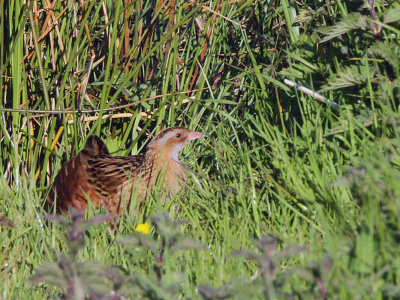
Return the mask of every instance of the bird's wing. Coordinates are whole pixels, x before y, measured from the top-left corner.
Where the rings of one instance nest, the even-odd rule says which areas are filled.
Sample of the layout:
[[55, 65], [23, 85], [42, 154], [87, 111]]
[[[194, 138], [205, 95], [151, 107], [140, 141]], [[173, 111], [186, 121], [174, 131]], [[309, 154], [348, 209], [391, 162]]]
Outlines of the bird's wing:
[[122, 157], [118, 156], [114, 157], [109, 155], [109, 152], [106, 146], [101, 139], [94, 135], [89, 137], [85, 147], [79, 154], [82, 165], [84, 166], [87, 177], [88, 184], [90, 188], [96, 191], [104, 197], [118, 193], [126, 181], [136, 176], [137, 171], [143, 163], [143, 157], [139, 156]]
[[122, 189], [131, 178], [136, 178], [139, 169], [143, 163], [144, 158], [140, 156], [122, 157], [116, 157], [110, 156], [107, 148], [100, 138], [94, 135], [89, 137], [84, 149], [76, 156], [64, 163], [61, 169], [55, 179], [48, 196], [46, 207], [50, 210], [56, 199], [58, 212], [65, 212], [72, 208], [82, 211], [84, 211], [88, 204], [88, 199], [90, 199], [96, 207], [103, 206], [112, 211], [116, 211], [110, 208], [110, 199], [115, 199], [119, 198]]
[[99, 155], [94, 157], [88, 156], [83, 157], [83, 154], [81, 159], [85, 159], [87, 166], [86, 172], [87, 171], [89, 182], [93, 187], [95, 189], [102, 193], [114, 194], [120, 192], [119, 190], [124, 183], [137, 177], [137, 174], [143, 162], [143, 156], [119, 157], [114, 157], [106, 155]]
[[99, 197], [99, 204], [107, 209], [108, 213], [115, 215], [120, 215], [122, 211], [122, 207], [125, 202], [129, 203], [132, 184], [138, 178], [144, 159], [142, 156], [119, 157], [114, 157], [107, 155], [100, 155], [92, 157], [88, 156], [83, 152], [81, 158], [86, 161], [86, 171], [90, 190], [95, 192]]

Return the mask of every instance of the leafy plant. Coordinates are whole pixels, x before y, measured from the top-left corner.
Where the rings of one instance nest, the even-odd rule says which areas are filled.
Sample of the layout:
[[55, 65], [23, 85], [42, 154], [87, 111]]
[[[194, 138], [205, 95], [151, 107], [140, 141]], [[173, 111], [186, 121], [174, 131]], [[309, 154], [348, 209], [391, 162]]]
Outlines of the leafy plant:
[[180, 283], [183, 279], [183, 274], [172, 271], [171, 258], [174, 253], [179, 250], [190, 249], [203, 249], [204, 247], [193, 239], [184, 235], [178, 231], [178, 227], [186, 222], [172, 220], [167, 213], [159, 213], [150, 219], [160, 237], [158, 242], [151, 236], [138, 233], [134, 235], [121, 240], [120, 244], [126, 246], [139, 246], [145, 248], [153, 255], [154, 261], [152, 269], [155, 274], [150, 274], [144, 279], [133, 278], [133, 281], [140, 286], [141, 290], [138, 296], [154, 299], [175, 297], [180, 290]]
[[59, 223], [67, 230], [67, 244], [69, 248], [68, 256], [62, 253], [58, 254], [58, 261], [53, 263], [45, 263], [37, 270], [31, 280], [34, 282], [41, 282], [54, 285], [60, 288], [63, 292], [62, 297], [66, 299], [85, 299], [85, 295], [89, 295], [91, 299], [105, 299], [100, 295], [108, 295], [108, 299], [117, 299], [116, 291], [126, 278], [115, 268], [109, 268], [97, 262], [78, 261], [79, 250], [84, 247], [84, 236], [87, 229], [92, 226], [110, 220], [110, 216], [100, 215], [86, 221], [83, 215], [76, 210], [72, 210], [69, 215], [69, 219], [54, 215], [47, 215], [46, 219]]
[[121, 241], [120, 245], [143, 247], [151, 252], [155, 257], [154, 269], [156, 276], [131, 276], [123, 275], [117, 267], [110, 267], [94, 261], [78, 261], [78, 254], [85, 244], [84, 236], [87, 229], [92, 226], [110, 220], [110, 216], [100, 215], [86, 221], [80, 212], [74, 210], [69, 213], [69, 220], [60, 216], [46, 215], [47, 219], [61, 224], [67, 230], [67, 243], [69, 247], [69, 255], [59, 254], [57, 262], [44, 264], [38, 268], [31, 280], [37, 282], [55, 285], [63, 291], [62, 297], [66, 299], [85, 299], [86, 295], [93, 299], [119, 299], [124, 295], [136, 295], [141, 298], [157, 299], [172, 297], [180, 290], [179, 283], [183, 279], [182, 274], [171, 271], [170, 258], [176, 250], [189, 249], [202, 249], [203, 247], [192, 239], [177, 232], [177, 227], [185, 223], [171, 220], [167, 214], [159, 214], [151, 219], [160, 237], [160, 242], [155, 241], [152, 236], [146, 234], [138, 233]]
[[[252, 275], [251, 280], [245, 279], [230, 282], [217, 289], [210, 286], [198, 286], [197, 288], [204, 299], [224, 299], [228, 298], [237, 299], [241, 299], [244, 297], [257, 297], [262, 293], [265, 299], [278, 299], [298, 297], [304, 298], [312, 295], [321, 299], [327, 297], [327, 290], [323, 276], [331, 267], [328, 257], [324, 259], [324, 270], [321, 270], [320, 264], [314, 262], [307, 267], [300, 267], [290, 270], [283, 271], [282, 260], [288, 259], [294, 255], [307, 252], [306, 249], [299, 247], [290, 247], [280, 250], [278, 248], [277, 239], [262, 236], [257, 243], [257, 251], [244, 250], [233, 253], [231, 257], [242, 257], [256, 263], [257, 267], [256, 272]], [[300, 289], [294, 286], [287, 292], [285, 285], [285, 281], [289, 281], [289, 277], [295, 275], [299, 276], [310, 283], [309, 290]]]

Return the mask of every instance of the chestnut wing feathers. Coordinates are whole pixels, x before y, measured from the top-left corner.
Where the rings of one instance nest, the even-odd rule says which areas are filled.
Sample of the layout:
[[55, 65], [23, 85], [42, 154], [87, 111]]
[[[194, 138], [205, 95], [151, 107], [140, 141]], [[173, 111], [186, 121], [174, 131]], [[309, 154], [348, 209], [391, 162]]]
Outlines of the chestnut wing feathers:
[[135, 179], [144, 164], [144, 157], [140, 156], [120, 157], [116, 157], [110, 156], [107, 148], [100, 138], [94, 135], [89, 137], [84, 149], [76, 156], [64, 163], [59, 173], [55, 179], [47, 200], [47, 208], [51, 208], [57, 194], [57, 212], [65, 212], [72, 207], [83, 212], [87, 206], [89, 198], [93, 202], [96, 207], [104, 206], [108, 209], [110, 202], [115, 202], [114, 195], [119, 195], [122, 190], [124, 185], [130, 180]]
[[88, 177], [89, 185], [101, 194], [105, 196], [118, 192], [123, 184], [134, 176], [134, 175], [143, 163], [144, 158], [141, 156], [119, 157], [110, 156], [107, 147], [101, 139], [94, 135], [89, 137], [84, 150], [81, 151], [79, 155], [84, 165]]
[[119, 192], [123, 184], [129, 180], [135, 178], [142, 165], [144, 160], [142, 156], [120, 157], [113, 157], [105, 155], [100, 155], [92, 157], [85, 157], [87, 167], [86, 171], [89, 179], [89, 183], [94, 189], [103, 191], [101, 193], [113, 194]]

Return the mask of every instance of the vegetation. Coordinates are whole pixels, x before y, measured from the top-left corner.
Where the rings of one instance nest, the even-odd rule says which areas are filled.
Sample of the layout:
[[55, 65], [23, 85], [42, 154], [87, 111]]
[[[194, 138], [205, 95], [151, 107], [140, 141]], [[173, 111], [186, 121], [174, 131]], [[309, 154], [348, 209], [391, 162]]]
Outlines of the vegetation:
[[[41, 299], [54, 296], [66, 299], [146, 299], [225, 299], [316, 299], [400, 299], [400, 168], [400, 63], [400, 6], [398, 1], [268, 1], [264, 0], [170, 1], [95, 0], [87, 1], [28, 1], [0, 0], [0, 243], [0, 299]], [[49, 216], [42, 208], [50, 185], [61, 165], [83, 147], [86, 137], [93, 133], [103, 138], [113, 155], [141, 154], [151, 136], [167, 126], [183, 126], [207, 133], [207, 137], [186, 147], [182, 160], [197, 173], [185, 187], [185, 192], [170, 199], [162, 206], [155, 191], [139, 211], [139, 204], [133, 203], [122, 219], [117, 232], [111, 229], [101, 209], [89, 208], [85, 220], [73, 214], [69, 217]], [[322, 95], [308, 94], [287, 85], [290, 80]], [[150, 223], [150, 234], [135, 232], [136, 225]]]

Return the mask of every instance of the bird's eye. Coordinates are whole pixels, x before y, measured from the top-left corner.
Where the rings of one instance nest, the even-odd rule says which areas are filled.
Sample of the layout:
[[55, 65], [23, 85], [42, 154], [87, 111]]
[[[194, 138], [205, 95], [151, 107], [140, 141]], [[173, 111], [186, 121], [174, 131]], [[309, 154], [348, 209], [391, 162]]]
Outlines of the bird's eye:
[[180, 138], [181, 136], [180, 132], [179, 134], [178, 132], [176, 135], [177, 138]]

